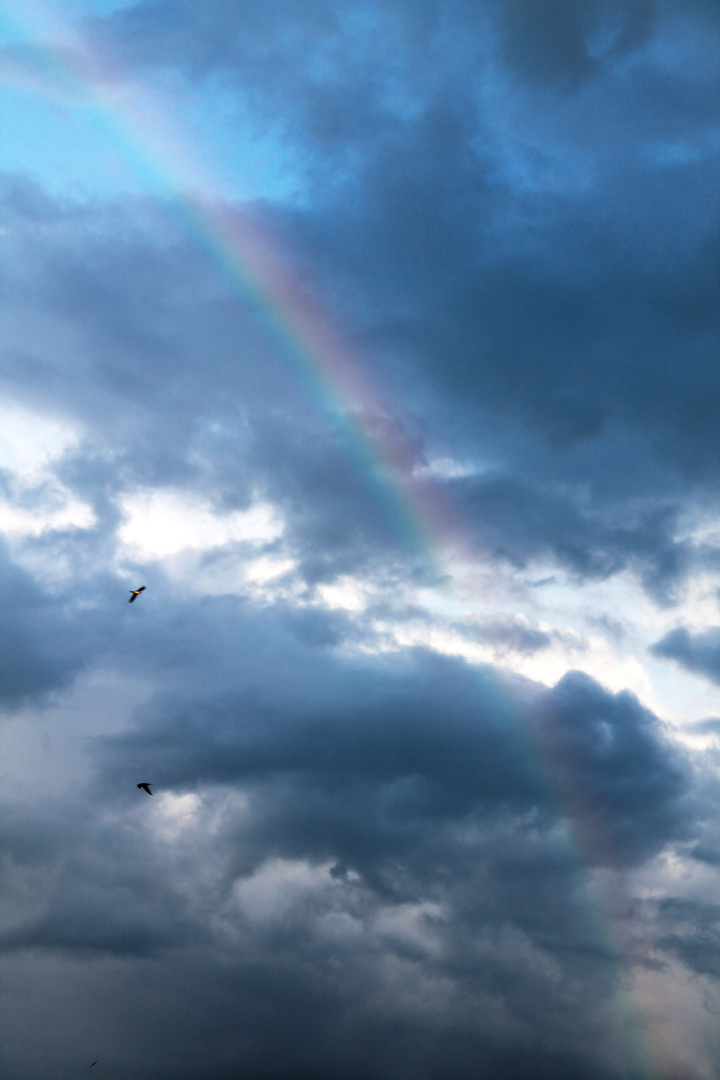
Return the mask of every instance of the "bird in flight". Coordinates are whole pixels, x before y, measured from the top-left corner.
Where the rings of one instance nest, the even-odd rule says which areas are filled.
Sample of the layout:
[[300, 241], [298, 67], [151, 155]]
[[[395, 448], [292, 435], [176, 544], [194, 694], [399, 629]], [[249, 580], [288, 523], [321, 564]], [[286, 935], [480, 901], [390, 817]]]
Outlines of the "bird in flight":
[[137, 788], [146, 791], [148, 795], [154, 794], [150, 790], [150, 782], [142, 782], [137, 784]]
[[89, 1067], [93, 1067], [96, 1063], [97, 1065], [97, 1060], [92, 1063], [91, 1064]]
[[141, 593], [141, 592], [145, 590], [146, 586], [142, 586], [135, 590], [130, 590], [131, 594], [129, 601], [129, 603], [133, 603]]

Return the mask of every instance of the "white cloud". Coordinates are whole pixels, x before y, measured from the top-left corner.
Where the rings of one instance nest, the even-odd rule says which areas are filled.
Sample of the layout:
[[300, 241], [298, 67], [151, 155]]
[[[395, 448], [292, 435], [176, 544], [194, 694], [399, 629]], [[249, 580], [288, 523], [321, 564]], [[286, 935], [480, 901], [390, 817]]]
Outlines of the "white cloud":
[[47, 476], [47, 467], [51, 461], [59, 458], [80, 441], [80, 435], [76, 428], [58, 418], [34, 412], [14, 402], [0, 403], [0, 466], [22, 480], [27, 484], [41, 480]]
[[329, 888], [339, 889], [339, 882], [330, 875], [330, 865], [314, 867], [303, 861], [277, 858], [265, 864], [250, 877], [237, 882], [233, 891], [238, 906], [251, 921], [259, 923], [273, 922], [290, 912], [295, 906], [313, 894], [325, 891]]
[[[40, 504], [31, 510], [22, 509], [5, 500], [0, 500], [0, 531], [10, 537], [31, 535], [36, 536], [47, 531], [55, 531], [74, 527], [86, 529], [94, 525], [95, 517], [91, 507], [73, 498], [57, 484], [54, 488]], [[58, 498], [62, 501], [57, 505]]]
[[80, 433], [66, 421], [31, 411], [15, 402], [0, 404], [0, 466], [8, 475], [8, 496], [0, 499], [0, 531], [10, 539], [16, 540], [26, 536], [37, 536], [45, 532], [71, 528], [89, 528], [96, 522], [92, 507], [73, 496], [70, 490], [53, 475], [52, 465], [80, 443]]
[[152, 808], [154, 812], [153, 824], [155, 832], [164, 840], [171, 842], [177, 840], [182, 833], [196, 823], [202, 804], [201, 797], [195, 793], [187, 793], [180, 795], [176, 795], [171, 792], [155, 793], [157, 799]]
[[367, 602], [362, 585], [359, 581], [346, 577], [332, 584], [320, 586], [317, 591], [318, 595], [325, 606], [329, 608], [341, 609], [353, 612], [361, 612], [366, 608]]
[[118, 530], [118, 536], [128, 555], [140, 561], [173, 555], [188, 548], [210, 550], [232, 542], [267, 543], [282, 535], [284, 526], [274, 509], [268, 503], [256, 502], [248, 510], [225, 513], [216, 513], [208, 502], [192, 494], [172, 489], [156, 489], [133, 492], [121, 501], [126, 523]]

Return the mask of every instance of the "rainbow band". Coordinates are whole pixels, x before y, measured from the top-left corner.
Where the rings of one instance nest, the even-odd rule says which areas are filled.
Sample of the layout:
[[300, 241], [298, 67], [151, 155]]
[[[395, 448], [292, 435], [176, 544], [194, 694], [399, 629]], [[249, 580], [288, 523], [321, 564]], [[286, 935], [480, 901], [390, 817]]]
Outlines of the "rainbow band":
[[[13, 27], [45, 73], [43, 91], [78, 95], [83, 107], [90, 108], [122, 138], [139, 171], [163, 182], [191, 226], [194, 239], [208, 251], [233, 284], [252, 296], [260, 305], [266, 325], [283, 348], [300, 365], [317, 399], [349, 428], [362, 465], [392, 498], [398, 527], [415, 551], [430, 555], [437, 566], [451, 553], [477, 560], [478, 553], [452, 520], [451, 510], [434, 486], [417, 477], [388, 432], [389, 425], [375, 422], [388, 418], [388, 411], [328, 317], [292, 276], [282, 252], [250, 215], [220, 199], [210, 199], [199, 193], [216, 189], [211, 177], [201, 170], [190, 146], [177, 135], [171, 119], [147, 92], [132, 91], [102, 69], [76, 37], [70, 38], [48, 9], [19, 0], [12, 17]], [[624, 1026], [630, 1067], [637, 1080], [652, 1080], [660, 1075], [643, 1032], [641, 1010], [626, 996]], [[619, 900], [605, 897], [593, 913], [603, 923], [603, 936], [612, 943], [608, 955], [624, 955], [612, 912]], [[547, 782], [553, 771], [546, 752], [536, 741], [533, 755]], [[56, 23], [62, 44], [43, 42], [45, 26]], [[579, 835], [575, 824], [575, 854], [592, 843]], [[553, 800], [557, 804], [557, 782]]]

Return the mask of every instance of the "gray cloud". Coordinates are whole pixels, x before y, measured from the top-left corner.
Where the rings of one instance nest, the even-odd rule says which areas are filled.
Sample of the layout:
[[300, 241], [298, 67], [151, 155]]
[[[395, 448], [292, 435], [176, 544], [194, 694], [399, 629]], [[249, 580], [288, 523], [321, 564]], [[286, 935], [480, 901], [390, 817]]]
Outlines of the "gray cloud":
[[[688, 778], [678, 756], [664, 751], [657, 737], [659, 727], [657, 719], [641, 706], [633, 695], [625, 693], [611, 697], [584, 674], [571, 672], [544, 698], [542, 709], [551, 759], [560, 769], [561, 783], [567, 785], [568, 798], [576, 806], [591, 843], [600, 845], [595, 857], [623, 863], [647, 856], [657, 843], [654, 837], [678, 826], [677, 807], [669, 809], [688, 789]], [[638, 811], [642, 817], [642, 827], [638, 829]]]
[[460, 504], [482, 550], [519, 567], [525, 567], [531, 559], [549, 558], [581, 579], [604, 579], [630, 566], [635, 569], [652, 595], [661, 602], [670, 596], [691, 565], [697, 562], [698, 553], [674, 537], [676, 510], [673, 506], [652, 505], [641, 510], [601, 513], [583, 504], [582, 495], [567, 489], [542, 487], [517, 477], [487, 474], [480, 477], [448, 482], [447, 489], [452, 499]]
[[666, 933], [661, 938], [661, 947], [682, 959], [691, 969], [699, 974], [710, 975], [716, 979], [720, 976], [720, 907], [715, 904], [688, 900], [668, 899], [660, 902], [658, 914]]
[[[265, 207], [263, 220], [292, 239], [299, 267], [313, 269], [316, 290], [336, 299], [342, 317], [384, 377], [388, 366], [395, 397], [408, 393], [434, 443], [508, 464], [508, 490], [550, 505], [544, 484], [565, 484], [564, 534], [552, 535], [552, 511], [541, 536], [521, 545], [513, 535], [493, 538], [495, 548], [519, 560], [542, 548], [579, 572], [601, 577], [633, 564], [655, 596], [669, 598], [683, 575], [689, 551], [672, 536], [675, 510], [699, 487], [714, 489], [717, 467], [715, 354], [717, 347], [717, 241], [711, 221], [717, 194], [711, 161], [700, 154], [670, 168], [651, 161], [650, 148], [706, 129], [714, 98], [703, 72], [670, 74], [645, 59], [621, 89], [614, 81], [553, 103], [517, 101], [522, 179], [507, 173], [505, 140], [460, 72], [473, 65], [483, 74], [485, 59], [450, 51], [479, 24], [467, 5], [455, 5], [444, 23], [432, 3], [413, 16], [404, 4], [388, 8], [382, 47], [375, 32], [355, 28], [349, 48], [347, 15], [332, 5], [284, 5], [272, 18], [257, 6], [143, 4], [94, 23], [92, 32], [117, 63], [185, 66], [198, 78], [212, 69], [230, 73], [237, 92], [257, 95], [311, 165], [305, 208]], [[271, 360], [259, 367], [252, 356], [260, 341], [245, 303], [229, 296], [207, 265], [176, 238], [169, 262], [164, 251], [147, 249], [146, 233], [107, 256], [108, 244], [86, 244], [80, 257], [60, 249], [45, 263], [42, 301], [64, 319], [81, 320], [101, 378], [112, 395], [131, 393], [137, 418], [158, 395], [175, 399], [162, 439], [156, 422], [130, 467], [188, 476], [183, 450], [202, 427], [197, 407], [195, 356], [212, 352], [212, 381], [203, 388], [205, 416], [227, 413], [228, 392], [243, 396], [245, 417], [268, 391], [287, 403], [298, 396], [295, 382]], [[354, 476], [333, 457], [335, 432], [314, 449], [315, 422], [292, 431], [276, 414], [250, 417], [275, 497], [283, 498], [308, 549], [305, 571], [311, 581], [360, 565], [367, 541], [388, 533]], [[663, 13], [654, 5], [555, 5], [553, 25], [567, 22], [578, 42], [606, 22], [612, 33], [603, 64], [641, 43]], [[563, 192], [552, 185], [574, 169], [562, 146], [574, 145], [595, 180]], [[513, 4], [486, 9], [505, 26], [510, 19], [542, 51], [543, 43]], [[528, 142], [539, 123], [549, 159], [539, 166]], [[403, 114], [387, 88], [397, 78], [414, 107]], [[169, 316], [179, 295], [192, 297], [181, 322]], [[573, 483], [590, 490], [588, 510], [577, 504]], [[426, 79], [428, 50], [434, 50], [438, 79]], [[236, 493], [242, 492], [243, 472], [232, 464]], [[326, 77], [312, 73], [324, 55]], [[323, 109], [334, 110], [334, 122], [320, 120]], [[550, 34], [562, 52], [564, 37]]]
[[[413, 1074], [425, 1077], [518, 1076], [532, 1065], [539, 1075], [621, 1077], [627, 1074], [598, 1048], [612, 1024], [609, 1008], [618, 960], [587, 913], [593, 902], [562, 825], [569, 815], [583, 835], [588, 863], [626, 866], [640, 863], [693, 828], [692, 812], [684, 800], [689, 774], [655, 718], [628, 694], [613, 695], [576, 673], [549, 691], [418, 652], [388, 662], [348, 663], [286, 643], [282, 676], [268, 679], [267, 651], [280, 646], [267, 614], [242, 631], [246, 689], [188, 702], [176, 693], [143, 708], [134, 731], [93, 741], [100, 769], [70, 814], [42, 805], [7, 816], [3, 842], [14, 891], [24, 889], [18, 865], [33, 867], [37, 916], [18, 908], [16, 927], [2, 935], [3, 955], [59, 956], [67, 967], [69, 1014], [81, 1009], [85, 991], [71, 964], [122, 959], [133, 986], [111, 974], [119, 1019], [103, 1034], [111, 1076], [144, 1060], [164, 1075], [196, 1077], [204, 1066], [220, 1077], [239, 1062], [251, 1075], [379, 1078]], [[155, 798], [197, 791], [202, 798], [200, 814], [172, 841], [145, 824], [157, 806], [134, 790], [138, 770], [155, 781]], [[257, 881], [272, 883], [277, 862], [309, 866], [315, 885], [297, 887], [291, 874], [277, 912]], [[204, 1030], [205, 1066], [194, 1060], [193, 1039]], [[9, 1076], [37, 1076], [10, 1059]], [[163, 1031], [164, 1051], [147, 1031]], [[147, 1026], [136, 1026], [139, 1008], [146, 1010]]]
[[650, 649], [655, 656], [674, 660], [687, 670], [704, 675], [716, 683], [720, 683], [720, 628], [715, 627], [693, 635], [685, 627], [680, 627], [667, 634]]
[[0, 551], [0, 583], [4, 601], [0, 611], [0, 635], [3, 645], [0, 655], [0, 693], [4, 706], [16, 706], [31, 698], [65, 687], [85, 663], [83, 655], [88, 640], [72, 641], [72, 616], [38, 588], [32, 577], [13, 564], [4, 551]]
[[[543, 802], [532, 771], [519, 754], [519, 726], [537, 723], [535, 749], [573, 805], [569, 807], [598, 837], [599, 850], [587, 857], [622, 865], [644, 859], [683, 828], [688, 775], [677, 753], [664, 740], [659, 722], [629, 694], [610, 695], [585, 675], [569, 674], [551, 692], [532, 691], [536, 704], [529, 710], [514, 701], [519, 692], [503, 685], [490, 670], [479, 676], [461, 664], [420, 652], [404, 664], [360, 670], [287, 646], [283, 650], [282, 683], [187, 705], [168, 697], [144, 719], [142, 730], [109, 741], [105, 751], [122, 773], [150, 771], [165, 786], [186, 790], [210, 783], [256, 785], [256, 825], [262, 844], [287, 856], [333, 860], [376, 878], [384, 860], [410, 857], [418, 874], [455, 854], [449, 840], [430, 859], [422, 848], [423, 831], [434, 850], [433, 834], [471, 815], [488, 813], [493, 805], [526, 814]], [[276, 640], [271, 623], [258, 622], [251, 636]], [[250, 650], [245, 656], [248, 667], [262, 666]], [[298, 697], [295, 674], [302, 671], [302, 697]], [[532, 684], [521, 684], [524, 697]]]
[[603, 65], [645, 44], [654, 28], [658, 6], [650, 0], [636, 0], [629, 4], [598, 2], [573, 3], [569, 0], [553, 0], [541, 10], [529, 0], [511, 0], [500, 8], [500, 24], [504, 56], [510, 64], [531, 79], [572, 88], [600, 71]]
[[549, 632], [530, 625], [521, 619], [509, 617], [498, 617], [478, 624], [474, 622], [460, 624], [463, 630], [479, 641], [497, 645], [524, 654], [531, 654], [549, 647], [555, 641], [562, 640], [562, 636], [556, 632]]
[[[20, 265], [39, 271], [29, 301], [40, 308], [37, 320], [53, 333], [68, 322], [82, 326], [84, 364], [91, 363], [94, 389], [78, 402], [72, 359], [61, 366], [42, 355], [8, 354], [6, 367], [10, 380], [29, 395], [21, 373], [33, 367], [38, 381], [32, 395], [40, 405], [61, 402], [95, 429], [78, 456], [65, 460], [60, 475], [82, 498], [89, 498], [106, 529], [118, 523], [112, 499], [117, 489], [135, 484], [182, 484], [213, 492], [218, 505], [227, 509], [247, 506], [253, 489], [276, 501], [292, 523], [288, 535], [309, 583], [352, 571], [379, 549], [401, 560], [405, 540], [391, 509], [378, 502], [374, 480], [361, 474], [350, 437], [329, 419], [321, 430], [309, 414], [310, 403], [294, 369], [270, 358], [258, 373], [254, 317], [242, 299], [231, 298], [209, 268], [174, 239], [169, 254], [126, 229], [122, 254], [107, 254], [118, 224], [110, 215], [102, 243], [83, 237], [83, 221], [74, 215], [39, 256], [34, 240], [19, 249]], [[546, 475], [489, 473], [479, 479], [441, 483], [484, 548], [516, 565], [548, 555], [580, 577], [603, 578], [632, 566], [656, 599], [668, 600], [701, 554], [673, 536], [681, 502], [676, 486], [663, 497], [649, 496], [638, 507], [637, 484], [609, 500], [609, 481], [617, 466], [625, 481], [636, 466], [615, 459], [627, 449], [622, 441], [578, 462], [570, 476], [557, 477], [558, 454], [539, 451]], [[396, 441], [408, 458], [422, 464], [428, 453], [426, 438], [413, 431], [411, 414], [397, 425]], [[597, 473], [597, 499], [589, 502], [579, 481], [581, 463]], [[509, 426], [501, 444], [504, 454], [524, 445], [518, 427]], [[190, 290], [193, 297], [177, 320], [169, 314]], [[208, 387], [202, 358], [212, 349], [212, 382]], [[269, 411], [263, 402], [270, 393], [279, 407]], [[70, 253], [68, 228], [80, 253]], [[700, 438], [704, 427], [700, 416], [693, 418]], [[128, 431], [132, 431], [132, 454], [126, 450]], [[643, 456], [642, 443], [635, 443], [635, 457]], [[557, 421], [568, 424], [571, 413]]]
[[[563, 822], [568, 814], [588, 840], [585, 858], [598, 865], [635, 865], [694, 827], [684, 798], [689, 777], [657, 720], [629, 695], [611, 695], [587, 678], [571, 674], [550, 691], [420, 652], [369, 666], [348, 663], [299, 647], [283, 647], [283, 678], [263, 679], [268, 660], [253, 653], [253, 641], [279, 648], [266, 615], [245, 630], [243, 652], [248, 691], [186, 701], [173, 694], [144, 709], [131, 733], [93, 741], [101, 768], [68, 818], [42, 806], [9, 817], [4, 842], [14, 889], [23, 889], [15, 859], [43, 875], [41, 910], [2, 936], [6, 957], [26, 952], [72, 958], [126, 958], [141, 996], [113, 982], [132, 1019], [150, 978], [156, 1001], [148, 1004], [151, 1029], [167, 1029], [166, 1009], [186, 1018], [172, 1041], [178, 1049], [160, 1053], [142, 1037], [121, 1049], [122, 1021], [107, 1036], [111, 1068], [129, 1067], [147, 1053], [162, 1075], [199, 1075], [188, 1033], [209, 1024], [216, 1035], [206, 1047], [208, 1067], [224, 1076], [225, 1058], [277, 1076], [303, 1069], [313, 1078], [335, 1075], [386, 1077], [420, 1070], [422, 1076], [518, 1075], [534, 1061], [541, 1075], [625, 1075], [587, 1043], [605, 1039], [617, 959], [588, 916], [589, 888], [574, 863]], [[138, 769], [156, 782], [155, 798], [196, 790], [203, 797], [199, 816], [173, 843], [143, 823], [157, 804], [138, 801], [134, 783]], [[292, 874], [276, 915], [257, 880], [271, 889], [276, 862], [300, 860], [316, 878], [294, 896]], [[535, 749], [522, 750], [529, 724]], [[148, 965], [163, 957], [165, 975]], [[237, 1029], [238, 1008], [250, 1026]]]
[[[617, 1017], [617, 988], [651, 970], [683, 1017], [689, 985], [703, 987], [695, 1047], [668, 1068], [668, 1076], [712, 1075], [720, 1053], [710, 1012], [718, 976], [713, 875], [719, 864], [714, 746], [695, 756], [631, 693], [612, 693], [579, 671], [549, 686], [399, 644], [380, 626], [450, 628], [523, 664], [569, 642], [567, 629], [546, 629], [540, 583], [522, 619], [524, 569], [569, 591], [631, 571], [657, 606], [678, 601], [691, 574], [717, 567], [717, 553], [688, 535], [688, 524], [717, 500], [717, 190], [714, 143], [716, 6], [705, 3], [578, 1], [500, 3], [176, 2], [131, 4], [82, 25], [99, 69], [212, 113], [219, 93], [229, 142], [237, 106], [252, 131], [283, 145], [300, 194], [243, 208], [277, 243], [306, 296], [320, 306], [377, 392], [377, 405], [351, 421], [391, 445], [414, 489], [488, 576], [510, 580], [513, 615], [485, 595], [472, 618], [465, 589], [438, 614], [421, 605], [425, 585], [439, 592], [440, 574], [409, 534], [396, 493], [379, 483], [350, 424], [318, 404], [317, 390], [254, 296], [235, 286], [171, 204], [156, 198], [52, 199], [27, 176], [3, 177], [0, 192], [8, 265], [3, 334], [3, 389], [22, 406], [72, 425], [79, 439], [48, 465], [48, 476], [93, 509], [91, 528], [39, 531], [3, 552], [3, 682], [12, 755], [0, 843], [7, 886], [1, 944], [8, 1007], [2, 1064], [9, 1080], [68, 1079], [97, 1055], [109, 1080], [146, 1071], [170, 1080], [247, 1076], [257, 1080], [467, 1080], [478, 1077], [629, 1080], [639, 1073]], [[266, 499], [284, 519], [283, 536], [262, 545], [228, 541], [203, 552], [142, 562], [116, 545], [126, 494], [153, 488], [181, 491], [221, 515]], [[652, 652], [717, 681], [716, 631], [677, 629]], [[239, 596], [233, 573], [258, 556], [293, 564], [267, 591]], [[364, 612], [328, 608], [322, 586], [352, 574], [371, 587]], [[635, 629], [621, 603], [614, 622], [591, 608], [578, 616], [632, 653]], [[55, 496], [48, 479], [25, 491], [3, 478], [3, 498], [40, 515]], [[0, 56], [40, 82], [49, 74], [16, 48]], [[127, 587], [148, 584], [141, 604], [127, 605]], [[704, 720], [690, 734], [715, 734], [718, 721]], [[135, 788], [139, 779], [156, 783], [152, 800]]]
[[693, 723], [692, 730], [702, 734], [713, 733], [720, 734], [720, 718], [707, 718]]

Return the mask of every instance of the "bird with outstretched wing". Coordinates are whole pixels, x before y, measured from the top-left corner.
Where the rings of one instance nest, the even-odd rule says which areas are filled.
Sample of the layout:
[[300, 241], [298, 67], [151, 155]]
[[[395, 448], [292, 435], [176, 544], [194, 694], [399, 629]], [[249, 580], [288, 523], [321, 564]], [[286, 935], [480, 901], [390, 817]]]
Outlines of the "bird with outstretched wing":
[[131, 595], [128, 603], [133, 603], [146, 587], [142, 586], [134, 590], [130, 590]]

